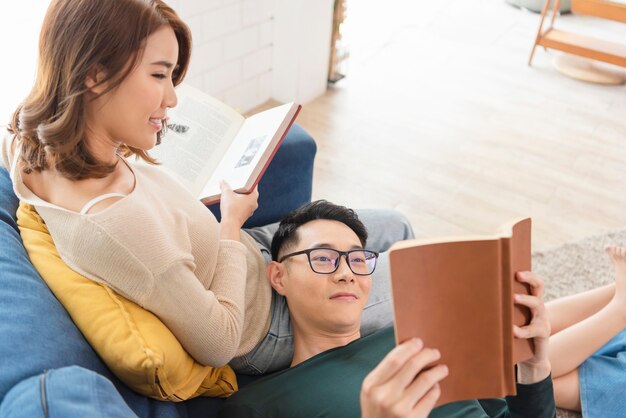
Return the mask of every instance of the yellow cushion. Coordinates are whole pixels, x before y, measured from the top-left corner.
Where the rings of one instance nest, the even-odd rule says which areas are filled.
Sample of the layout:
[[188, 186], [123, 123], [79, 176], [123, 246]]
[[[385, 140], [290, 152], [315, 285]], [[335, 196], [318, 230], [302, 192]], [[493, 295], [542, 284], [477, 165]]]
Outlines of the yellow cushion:
[[70, 269], [61, 259], [44, 222], [32, 206], [21, 203], [18, 210], [18, 223], [23, 241], [33, 264], [57, 298], [62, 304], [90, 344], [117, 377], [137, 392], [161, 400], [180, 401], [199, 396], [226, 397], [238, 389], [235, 374], [229, 366], [214, 368], [199, 364], [186, 352], [173, 334], [155, 315], [117, 294], [108, 287], [90, 280]]

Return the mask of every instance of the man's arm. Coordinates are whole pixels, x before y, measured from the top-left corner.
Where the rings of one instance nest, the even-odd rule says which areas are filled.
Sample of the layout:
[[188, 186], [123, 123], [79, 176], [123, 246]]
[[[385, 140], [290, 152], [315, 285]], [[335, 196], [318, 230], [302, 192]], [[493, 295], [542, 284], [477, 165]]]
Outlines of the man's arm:
[[517, 384], [517, 396], [509, 396], [505, 397], [508, 408], [508, 416], [518, 418], [518, 417], [537, 418], [551, 418], [556, 417], [556, 407], [555, 403], [551, 375], [541, 381], [531, 384]]
[[553, 392], [551, 376], [542, 381], [528, 385], [521, 384], [517, 384], [517, 395], [504, 398], [490, 399], [486, 399], [478, 401], [485, 415], [480, 415], [485, 417], [494, 418], [556, 418], [556, 410]]
[[550, 418], [556, 416], [556, 410], [551, 375], [551, 367], [548, 356], [549, 348], [550, 324], [548, 320], [543, 300], [544, 292], [544, 284], [542, 279], [530, 272], [516, 273], [516, 280], [530, 285], [530, 295], [520, 294], [515, 294], [515, 303], [529, 308], [532, 316], [529, 324], [523, 327], [514, 326], [514, 335], [518, 338], [532, 338], [535, 347], [534, 356], [530, 359], [517, 365], [517, 396], [509, 396], [505, 398], [508, 409], [506, 416], [517, 417], [531, 417]]

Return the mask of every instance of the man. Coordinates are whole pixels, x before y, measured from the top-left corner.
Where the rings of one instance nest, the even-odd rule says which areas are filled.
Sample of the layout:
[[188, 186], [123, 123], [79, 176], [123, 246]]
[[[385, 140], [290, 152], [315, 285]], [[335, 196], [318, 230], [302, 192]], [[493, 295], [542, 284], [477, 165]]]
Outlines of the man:
[[516, 302], [530, 307], [533, 317], [530, 325], [513, 331], [518, 338], [534, 338], [536, 352], [532, 359], [518, 365], [518, 396], [490, 400], [459, 402], [432, 409], [440, 394], [438, 383], [448, 374], [445, 365], [428, 367], [440, 358], [437, 349], [423, 347], [422, 341], [410, 340], [395, 348], [393, 330], [388, 328], [360, 339], [360, 318], [372, 285], [371, 275], [376, 268], [377, 254], [366, 250], [367, 231], [353, 211], [319, 200], [293, 212], [282, 221], [272, 241], [272, 262], [267, 266], [268, 277], [277, 293], [286, 299], [290, 313], [294, 342], [294, 353], [290, 369], [268, 376], [245, 387], [227, 401], [222, 411], [223, 417], [301, 417], [316, 416], [339, 417], [375, 416], [460, 417], [526, 416], [535, 418], [555, 416], [555, 410], [547, 349], [549, 330], [541, 297], [543, 286], [541, 280], [529, 273], [520, 276], [520, 280], [530, 284], [533, 295], [517, 297]]

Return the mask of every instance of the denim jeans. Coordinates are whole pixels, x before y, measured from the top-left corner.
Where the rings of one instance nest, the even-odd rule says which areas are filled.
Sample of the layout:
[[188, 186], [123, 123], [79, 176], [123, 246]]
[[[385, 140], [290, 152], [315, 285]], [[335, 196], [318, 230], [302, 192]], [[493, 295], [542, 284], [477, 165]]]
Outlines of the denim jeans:
[[25, 380], [13, 388], [0, 406], [0, 416], [4, 418], [19, 418], [23, 417], [36, 418], [90, 417], [115, 418], [132, 418], [137, 416], [127, 405], [113, 384], [103, 376], [90, 370], [76, 366], [70, 366], [64, 368], [51, 370]]
[[[359, 218], [368, 229], [367, 248], [381, 253], [379, 257], [376, 269], [372, 276], [372, 288], [361, 319], [361, 336], [365, 336], [375, 331], [390, 325], [393, 321], [389, 267], [388, 249], [394, 242], [414, 238], [414, 234], [409, 222], [403, 215], [395, 211], [386, 209], [357, 210]], [[285, 298], [273, 291], [272, 302], [272, 317], [269, 331], [265, 338], [250, 353], [233, 359], [229, 364], [239, 373], [254, 375], [273, 372], [289, 367], [293, 354], [293, 338], [288, 308]], [[271, 239], [279, 224], [274, 224], [246, 230], [256, 241], [267, 262], [271, 260], [270, 249]]]

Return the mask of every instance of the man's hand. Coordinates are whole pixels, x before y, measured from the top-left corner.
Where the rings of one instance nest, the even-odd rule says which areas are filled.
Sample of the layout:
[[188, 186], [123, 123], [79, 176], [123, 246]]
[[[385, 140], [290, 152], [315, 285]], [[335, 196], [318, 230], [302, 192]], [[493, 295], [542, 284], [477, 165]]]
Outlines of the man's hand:
[[360, 398], [362, 417], [366, 418], [381, 417], [427, 417], [433, 408], [440, 395], [440, 388], [438, 383], [449, 374], [446, 366], [440, 365], [424, 370], [440, 358], [439, 350], [424, 348], [421, 340], [411, 339], [394, 348], [365, 379], [362, 386]]
[[528, 284], [530, 287], [530, 295], [518, 294], [513, 295], [515, 303], [525, 306], [529, 308], [532, 316], [529, 324], [523, 327], [514, 326], [514, 336], [518, 338], [533, 339], [535, 350], [533, 358], [519, 364], [518, 367], [518, 383], [529, 384], [538, 382], [547, 378], [551, 371], [551, 367], [548, 356], [549, 346], [549, 339], [551, 331], [550, 324], [548, 320], [543, 300], [544, 290], [544, 282], [540, 277], [531, 272], [520, 272], [516, 274], [516, 278], [519, 282]]
[[220, 204], [221, 218], [221, 226], [220, 239], [228, 239], [239, 240], [239, 231], [248, 218], [254, 213], [258, 206], [258, 189], [256, 188], [249, 194], [242, 194], [234, 192], [231, 188], [225, 181], [220, 181], [221, 192], [222, 191]]

